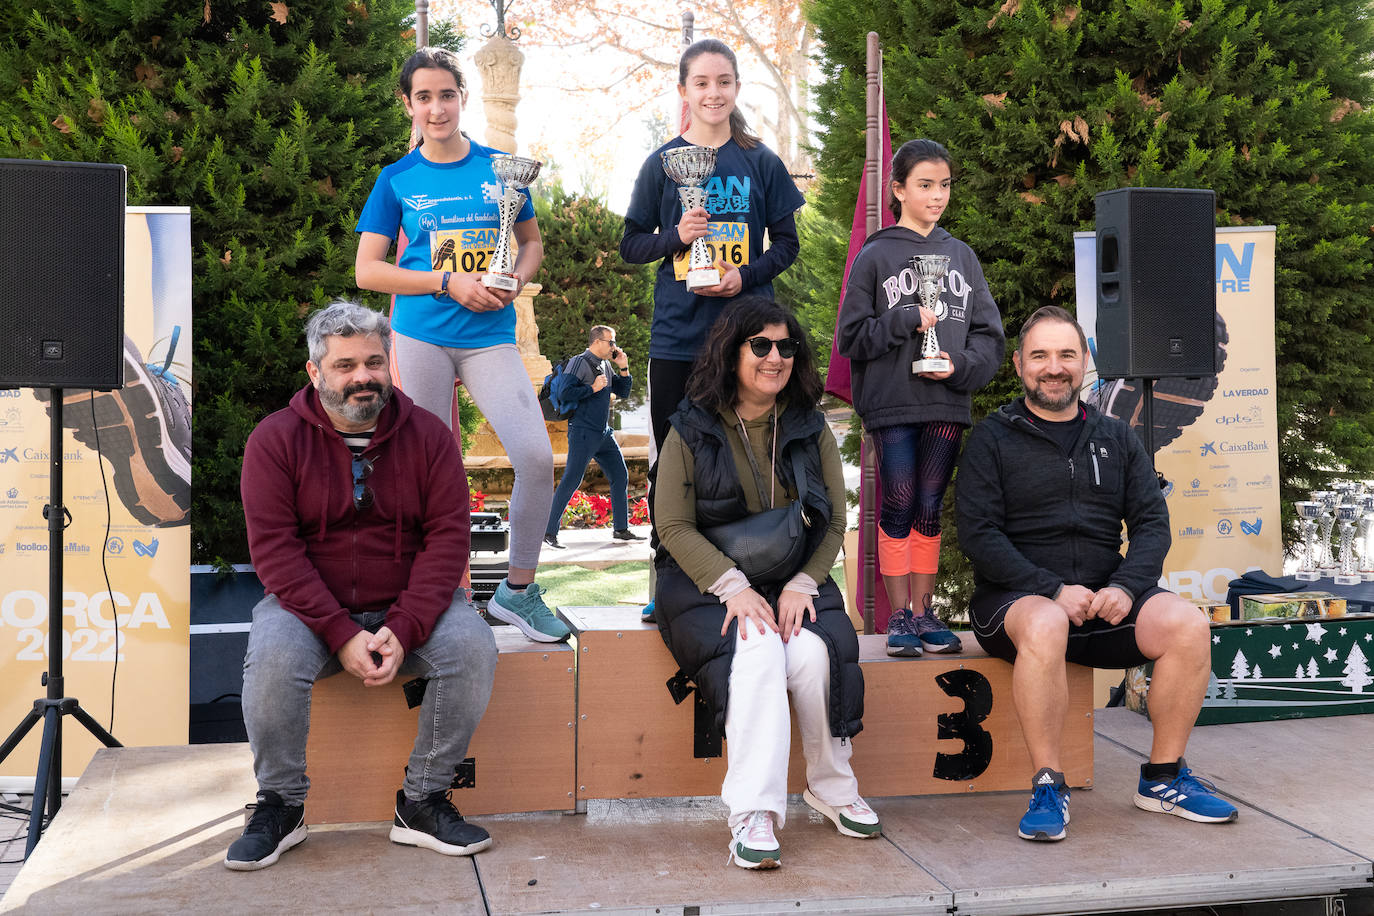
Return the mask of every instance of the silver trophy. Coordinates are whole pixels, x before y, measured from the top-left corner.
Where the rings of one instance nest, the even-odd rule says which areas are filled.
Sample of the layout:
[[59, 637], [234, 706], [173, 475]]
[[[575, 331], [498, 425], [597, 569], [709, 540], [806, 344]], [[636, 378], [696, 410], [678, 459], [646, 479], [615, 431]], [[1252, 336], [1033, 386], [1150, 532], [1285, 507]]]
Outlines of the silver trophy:
[[1305, 500], [1294, 503], [1301, 521], [1300, 526], [1301, 543], [1298, 568], [1295, 573], [1295, 578], [1301, 581], [1316, 581], [1321, 577], [1317, 567], [1319, 561], [1318, 556], [1317, 535], [1318, 519], [1322, 517], [1323, 507], [1318, 501]]
[[1371, 532], [1374, 532], [1374, 494], [1365, 493], [1360, 499], [1360, 504], [1362, 512], [1359, 522], [1358, 535], [1359, 551], [1361, 559], [1359, 571], [1364, 582], [1374, 582], [1374, 544], [1371, 544]]
[[1334, 578], [1336, 585], [1350, 585], [1359, 584], [1362, 580], [1358, 567], [1359, 563], [1356, 554], [1356, 530], [1360, 515], [1360, 507], [1352, 502], [1342, 502], [1337, 508], [1337, 515], [1340, 522], [1339, 533], [1338, 571]]
[[[948, 273], [950, 258], [945, 255], [919, 255], [911, 257], [910, 262], [917, 277], [919, 304], [933, 312], [938, 322], [947, 315], [947, 309], [940, 296], [942, 284]], [[921, 358], [912, 363], [912, 374], [947, 372], [952, 369], [951, 360], [940, 356], [940, 348], [935, 328], [931, 328], [924, 333], [921, 349]]]
[[515, 255], [512, 249], [512, 233], [516, 218], [526, 198], [518, 192], [530, 185], [537, 177], [542, 165], [539, 160], [507, 154], [500, 154], [492, 156], [492, 171], [501, 182], [504, 189], [498, 204], [500, 224], [496, 245], [487, 271], [480, 280], [488, 288], [515, 291], [520, 287], [520, 279], [514, 271]]
[[[679, 185], [679, 195], [684, 212], [706, 205], [707, 195], [703, 185], [714, 174], [716, 166], [716, 152], [714, 148], [689, 145], [662, 151], [661, 156], [664, 170], [668, 177]], [[720, 281], [720, 275], [714, 264], [705, 238], [697, 238], [691, 244], [685, 283], [688, 290], [717, 285]]]
[[1332, 532], [1335, 525], [1335, 518], [1339, 497], [1333, 489], [1332, 491], [1315, 491], [1311, 495], [1322, 507], [1322, 512], [1318, 518], [1319, 536], [1317, 561], [1318, 569], [1322, 577], [1332, 577], [1339, 571], [1331, 541]]

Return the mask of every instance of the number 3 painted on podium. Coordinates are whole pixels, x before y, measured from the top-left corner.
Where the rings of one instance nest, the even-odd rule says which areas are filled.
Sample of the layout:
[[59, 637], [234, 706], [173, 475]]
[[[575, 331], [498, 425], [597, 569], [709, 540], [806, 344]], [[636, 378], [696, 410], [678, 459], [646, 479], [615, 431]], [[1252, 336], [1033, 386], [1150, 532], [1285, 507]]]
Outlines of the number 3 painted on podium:
[[978, 724], [985, 720], [992, 710], [993, 700], [992, 688], [988, 679], [978, 672], [966, 668], [943, 672], [934, 679], [943, 692], [949, 696], [963, 701], [965, 707], [961, 712], [941, 714], [937, 717], [937, 735], [939, 739], [955, 739], [963, 742], [965, 748], [957, 754], [937, 753], [932, 776], [940, 779], [960, 781], [976, 778], [986, 771], [992, 759], [993, 745], [992, 735]]

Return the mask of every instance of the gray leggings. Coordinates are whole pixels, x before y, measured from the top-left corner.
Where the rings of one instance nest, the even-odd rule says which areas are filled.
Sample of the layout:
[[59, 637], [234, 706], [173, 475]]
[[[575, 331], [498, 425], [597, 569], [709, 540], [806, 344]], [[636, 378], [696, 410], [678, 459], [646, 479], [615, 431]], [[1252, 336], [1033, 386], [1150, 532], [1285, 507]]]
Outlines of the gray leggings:
[[511, 535], [509, 565], [519, 569], [536, 569], [554, 491], [552, 450], [540, 407], [517, 347], [511, 343], [476, 349], [446, 348], [398, 334], [393, 337], [400, 387], [419, 406], [429, 410], [450, 425], [455, 379], [461, 379], [471, 398], [497, 433], [515, 472], [509, 514]]

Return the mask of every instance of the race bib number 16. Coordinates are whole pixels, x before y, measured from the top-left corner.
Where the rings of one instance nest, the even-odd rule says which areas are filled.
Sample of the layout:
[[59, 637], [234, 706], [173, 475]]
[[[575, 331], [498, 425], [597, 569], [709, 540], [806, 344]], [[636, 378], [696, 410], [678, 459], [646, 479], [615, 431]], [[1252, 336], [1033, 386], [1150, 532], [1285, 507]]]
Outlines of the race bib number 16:
[[[713, 265], [721, 259], [735, 268], [749, 264], [749, 231], [747, 222], [719, 222], [713, 221], [708, 224], [710, 232], [705, 238]], [[681, 281], [687, 278], [689, 250], [680, 252], [673, 258], [675, 279]]]

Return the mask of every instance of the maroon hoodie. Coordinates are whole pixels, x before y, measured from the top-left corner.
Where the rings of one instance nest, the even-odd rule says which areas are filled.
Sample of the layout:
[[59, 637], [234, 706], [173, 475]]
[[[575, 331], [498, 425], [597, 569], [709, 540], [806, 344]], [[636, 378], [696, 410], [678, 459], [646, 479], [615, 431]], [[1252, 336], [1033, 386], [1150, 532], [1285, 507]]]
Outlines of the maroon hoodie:
[[352, 453], [325, 413], [314, 387], [307, 385], [291, 399], [290, 406], [265, 418], [250, 435], [245, 448], [241, 488], [251, 558], [265, 589], [296, 615], [335, 652], [361, 630], [348, 614], [385, 609], [385, 623], [407, 653], [424, 642], [450, 603], [468, 566], [470, 537], [468, 486], [459, 450], [446, 424], [395, 389], [381, 415], [366, 454], [375, 467], [365, 483], [374, 491], [374, 505], [360, 512], [353, 507]]

